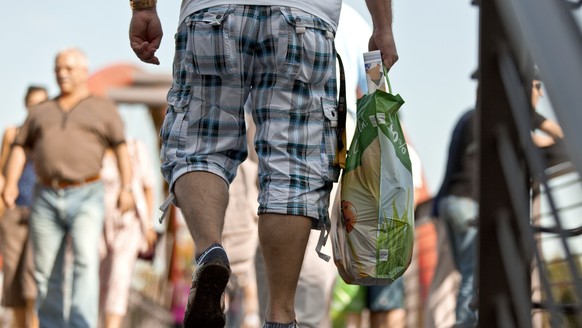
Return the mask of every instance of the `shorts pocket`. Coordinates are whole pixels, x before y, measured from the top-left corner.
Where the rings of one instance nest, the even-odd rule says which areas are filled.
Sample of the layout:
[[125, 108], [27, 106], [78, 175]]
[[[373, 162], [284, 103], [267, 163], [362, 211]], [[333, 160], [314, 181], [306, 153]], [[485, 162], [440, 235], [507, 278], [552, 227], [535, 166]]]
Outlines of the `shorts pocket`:
[[322, 175], [324, 179], [329, 182], [337, 182], [340, 174], [340, 167], [336, 160], [337, 152], [337, 116], [337, 102], [334, 100], [321, 99], [321, 109], [324, 115], [321, 147]]
[[175, 160], [176, 152], [185, 147], [185, 132], [183, 127], [185, 122], [185, 118], [186, 112], [184, 107], [181, 108], [170, 105], [167, 110], [163, 123], [160, 130], [161, 148], [161, 153], [163, 162], [169, 162]]
[[192, 97], [192, 86], [189, 84], [182, 84], [174, 82], [168, 92], [166, 99], [168, 104], [172, 109], [173, 111], [182, 112], [186, 111], [188, 107]]
[[172, 85], [167, 95], [166, 99], [169, 106], [177, 108], [186, 108], [191, 100], [193, 76], [192, 65], [186, 59], [189, 52], [188, 45], [189, 32], [185, 23], [181, 23], [175, 36], [175, 56], [173, 62], [173, 80]]
[[208, 75], [223, 76], [233, 74], [240, 71], [236, 51], [235, 31], [233, 30], [234, 22], [230, 19], [230, 14], [235, 10], [235, 6], [231, 6], [225, 5], [204, 9], [193, 14], [187, 18], [187, 25], [189, 29], [188, 47], [190, 50], [187, 54], [186, 62], [191, 63], [191, 69], [196, 73], [202, 75]]
[[315, 16], [294, 8], [286, 7], [281, 7], [281, 13], [284, 19], [280, 20], [280, 26], [277, 49], [277, 65], [279, 69], [279, 73], [287, 75], [293, 78], [306, 83], [315, 84], [321, 83], [329, 79], [333, 71], [335, 52], [333, 44], [334, 33], [332, 28], [326, 22]]

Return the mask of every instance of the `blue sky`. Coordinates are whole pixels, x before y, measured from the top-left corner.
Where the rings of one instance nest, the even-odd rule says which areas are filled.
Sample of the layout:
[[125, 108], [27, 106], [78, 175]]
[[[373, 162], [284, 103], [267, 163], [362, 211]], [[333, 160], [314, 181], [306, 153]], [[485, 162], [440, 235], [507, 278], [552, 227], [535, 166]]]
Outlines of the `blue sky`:
[[[431, 191], [438, 189], [443, 174], [450, 133], [453, 125], [462, 112], [474, 105], [476, 83], [468, 78], [477, 65], [478, 9], [470, 4], [470, 0], [449, 0], [439, 1], [417, 0], [393, 0], [395, 36], [400, 59], [391, 71], [390, 78], [394, 92], [400, 94], [406, 102], [401, 112], [410, 140], [420, 155]], [[83, 49], [89, 57], [91, 72], [112, 64], [126, 62], [140, 65], [148, 71], [170, 73], [173, 53], [173, 35], [177, 25], [179, 1], [158, 0], [158, 9], [164, 28], [165, 35], [158, 56], [161, 62], [159, 67], [142, 64], [136, 59], [128, 44], [128, 27], [131, 14], [127, 0], [94, 2], [66, 0], [51, 1], [28, 0], [11, 2], [10, 9], [0, 11], [0, 27], [3, 32], [2, 49], [0, 53], [0, 93], [2, 100], [0, 111], [0, 128], [22, 122], [25, 116], [23, 104], [24, 91], [29, 83], [41, 84], [48, 87], [52, 97], [59, 93], [53, 74], [54, 55], [62, 48], [73, 46]], [[140, 137], [153, 146], [157, 137], [147, 118], [145, 111], [138, 107], [121, 108], [130, 135]], [[348, 0], [354, 7], [365, 12], [365, 0]]]

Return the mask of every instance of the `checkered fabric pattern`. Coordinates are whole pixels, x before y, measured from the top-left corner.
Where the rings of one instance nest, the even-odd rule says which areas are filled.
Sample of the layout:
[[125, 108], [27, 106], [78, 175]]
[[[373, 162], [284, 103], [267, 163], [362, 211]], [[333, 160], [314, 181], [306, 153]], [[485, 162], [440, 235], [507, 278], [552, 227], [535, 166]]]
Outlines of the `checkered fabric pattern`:
[[160, 133], [162, 141], [162, 173], [171, 186], [183, 174], [193, 171], [206, 171], [216, 174], [229, 182], [233, 181], [238, 165], [247, 157], [246, 130], [244, 116], [246, 103], [256, 125], [255, 148], [259, 157], [260, 204], [259, 213], [274, 213], [300, 215], [326, 221], [328, 217], [329, 191], [339, 176], [339, 168], [335, 163], [336, 148], [337, 100], [334, 39], [334, 31], [327, 23], [315, 16], [294, 8], [273, 6], [227, 5], [205, 9], [189, 16], [179, 27], [175, 38], [174, 81], [167, 98], [169, 105], [164, 123]]

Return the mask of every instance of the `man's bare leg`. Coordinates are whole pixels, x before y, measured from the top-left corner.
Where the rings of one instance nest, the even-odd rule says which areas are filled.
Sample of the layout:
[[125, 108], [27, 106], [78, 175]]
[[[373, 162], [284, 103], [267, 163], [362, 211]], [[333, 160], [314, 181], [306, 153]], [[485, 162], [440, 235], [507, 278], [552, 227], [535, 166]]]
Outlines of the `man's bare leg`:
[[181, 177], [175, 182], [174, 191], [178, 205], [181, 209], [190, 232], [195, 242], [196, 268], [189, 294], [183, 322], [185, 328], [224, 328], [226, 320], [222, 305], [222, 297], [231, 273], [227, 254], [220, 244], [224, 223], [224, 218], [229, 196], [228, 185], [223, 179], [216, 175], [204, 172], [192, 172]]
[[196, 248], [196, 256], [213, 244], [221, 243], [222, 234], [224, 223], [225, 210], [228, 204], [229, 194], [228, 184], [220, 177], [214, 174], [206, 172], [190, 172], [180, 177], [175, 183], [174, 190], [178, 206], [181, 210], [184, 217], [190, 233], [194, 240]]
[[312, 223], [310, 218], [300, 216], [273, 214], [261, 214], [259, 220], [259, 237], [267, 274], [268, 286], [270, 291], [266, 322], [289, 323], [295, 320], [294, 302], [298, 279]]

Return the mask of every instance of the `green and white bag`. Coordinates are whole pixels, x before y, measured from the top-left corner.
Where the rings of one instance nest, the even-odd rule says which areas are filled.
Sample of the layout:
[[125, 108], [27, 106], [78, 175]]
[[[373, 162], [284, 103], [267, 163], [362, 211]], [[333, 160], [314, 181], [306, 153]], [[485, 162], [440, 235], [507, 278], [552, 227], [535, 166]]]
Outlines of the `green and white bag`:
[[397, 113], [404, 101], [400, 96], [391, 94], [390, 82], [386, 79], [389, 92], [378, 90], [364, 96], [357, 102], [357, 127], [347, 155], [346, 166], [342, 173], [340, 191], [337, 193], [332, 213], [333, 220], [331, 234], [334, 261], [343, 280], [349, 284], [366, 285], [386, 285], [391, 283], [405, 272], [411, 262], [414, 240], [414, 192], [411, 165], [407, 146]]

